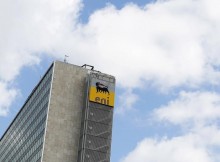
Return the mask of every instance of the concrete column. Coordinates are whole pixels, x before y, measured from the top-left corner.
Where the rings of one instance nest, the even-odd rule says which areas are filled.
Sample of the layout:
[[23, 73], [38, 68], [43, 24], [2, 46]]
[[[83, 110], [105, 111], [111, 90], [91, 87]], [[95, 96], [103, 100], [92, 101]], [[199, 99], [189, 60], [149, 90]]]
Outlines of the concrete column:
[[81, 115], [85, 100], [86, 82], [86, 78], [88, 70], [81, 67], [61, 62], [55, 62], [52, 86], [51, 96], [49, 106], [48, 117], [45, 138], [42, 162], [77, 162], [79, 137], [81, 125]]

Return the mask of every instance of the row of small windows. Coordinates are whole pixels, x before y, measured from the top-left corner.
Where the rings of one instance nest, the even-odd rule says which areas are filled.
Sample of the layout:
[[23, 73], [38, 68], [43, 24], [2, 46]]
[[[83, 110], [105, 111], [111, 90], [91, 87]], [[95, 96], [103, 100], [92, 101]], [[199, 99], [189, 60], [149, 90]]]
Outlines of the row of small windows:
[[3, 138], [0, 142], [0, 161], [20, 162], [25, 161], [31, 161], [35, 162], [40, 160], [42, 152], [43, 140], [45, 127], [47, 112], [51, 82], [52, 74], [52, 68], [50, 70], [35, 90], [32, 95], [27, 102], [24, 107], [11, 126]]
[[[24, 121], [29, 114], [27, 113], [30, 113], [31, 110], [36, 107], [36, 104], [38, 104], [40, 99], [44, 97], [45, 96], [43, 96], [50, 87], [49, 88], [49, 84], [43, 91], [41, 95], [41, 98], [33, 98], [36, 100], [31, 99], [33, 100], [28, 101], [28, 105], [23, 108], [26, 108], [22, 110], [21, 115], [20, 113], [16, 120], [13, 124], [13, 125], [10, 130], [10, 134], [12, 132], [17, 133], [13, 130], [18, 128], [17, 127], [17, 126], [22, 125]], [[4, 138], [6, 138], [5, 136]]]
[[[2, 140], [4, 141], [6, 138], [12, 135], [12, 133], [16, 133], [17, 132], [13, 129], [17, 129], [19, 125], [20, 127], [22, 124], [22, 122], [28, 114], [28, 111], [31, 111], [34, 107], [34, 103], [29, 100], [25, 106], [20, 114], [19, 114], [14, 122], [7, 133], [3, 138]], [[42, 96], [43, 98], [42, 94], [43, 96], [45, 92], [46, 94], [46, 91], [50, 88], [50, 84], [47, 84], [47, 86], [45, 85], [43, 85], [47, 87], [44, 87], [44, 93], [42, 93], [41, 98]], [[47, 82], [50, 83], [51, 79], [48, 78]], [[31, 100], [33, 97], [32, 95]]]
[[[42, 149], [43, 145], [42, 146], [43, 140], [44, 130], [45, 129], [41, 130], [35, 138], [30, 139], [29, 144], [25, 146], [23, 146], [25, 147], [21, 149], [23, 150], [19, 152], [18, 155], [13, 158], [10, 159], [8, 158], [6, 158], [10, 160], [5, 160], [7, 161], [14, 162], [19, 161], [17, 162], [22, 162], [31, 161], [32, 158], [34, 158], [34, 156], [38, 151], [35, 150]], [[28, 160], [29, 159], [31, 160]]]
[[43, 109], [46, 115], [46, 112], [48, 104], [47, 100], [46, 100], [42, 103], [45, 104], [41, 106], [41, 109], [35, 109], [34, 114], [32, 114], [31, 118], [24, 123], [24, 125], [17, 130], [16, 134], [15, 134], [8, 140], [6, 144], [2, 146], [2, 150], [3, 148], [4, 150], [3, 152], [7, 151], [7, 147], [11, 145], [12, 143], [12, 141], [20, 141], [20, 138], [25, 138], [32, 130], [32, 128], [33, 130], [40, 119], [39, 116], [42, 114], [43, 115], [42, 113]]
[[36, 100], [37, 90], [41, 90], [45, 91], [42, 93], [41, 91], [41, 94], [46, 93], [47, 89], [50, 88], [51, 76], [51, 70], [45, 77], [42, 82], [34, 93], [28, 101], [24, 107], [22, 111], [17, 117], [17, 118], [12, 125], [5, 136], [3, 138], [1, 141], [1, 142], [4, 141], [8, 141], [6, 140], [7, 138], [12, 136], [12, 133], [16, 133], [17, 132], [13, 129], [17, 129], [19, 125], [23, 125], [21, 124], [22, 122], [25, 118], [26, 115], [27, 117], [27, 112], [32, 110], [34, 107], [33, 105]]
[[[28, 149], [27, 147], [35, 140], [36, 140], [38, 136], [45, 127], [46, 117], [46, 110], [43, 111], [38, 114], [42, 113], [41, 116], [37, 116], [36, 119], [37, 119], [33, 126], [33, 127], [30, 128], [30, 132], [26, 134], [23, 135], [25, 136], [20, 136], [20, 137], [17, 141], [17, 142], [11, 145], [10, 146], [7, 150], [8, 150], [6, 155], [2, 155], [1, 159], [3, 159], [3, 161], [6, 161], [2, 158], [7, 158], [7, 159], [14, 158], [15, 156], [19, 157], [21, 155], [18, 153], [21, 153]], [[43, 139], [43, 136], [42, 137]]]
[[[7, 158], [10, 154], [13, 155], [13, 150], [15, 150], [14, 152], [19, 149], [19, 147], [23, 146], [28, 142], [25, 142], [31, 139], [29, 138], [35, 138], [39, 132], [39, 131], [45, 127], [46, 114], [46, 110], [45, 110], [41, 109], [43, 110], [35, 117], [35, 120], [33, 124], [27, 131], [26, 129], [22, 135], [18, 134], [17, 137], [19, 138], [15, 139], [11, 139], [10, 144], [4, 151], [3, 153], [7, 153], [7, 155], [3, 154], [0, 156], [4, 157], [7, 156]], [[5, 151], [6, 150], [8, 151]]]
[[[48, 101], [49, 89], [45, 95], [44, 93], [44, 95], [41, 99], [38, 105], [32, 107], [32, 109], [35, 108], [32, 112], [32, 114], [29, 113], [31, 112], [30, 110], [23, 119], [22, 121], [14, 131], [11, 135], [12, 136], [8, 136], [7, 141], [4, 139], [5, 140], [2, 144], [2, 149], [8, 145], [8, 144], [11, 140], [12, 139], [16, 136], [18, 135], [16, 134], [20, 134], [22, 135], [23, 130], [27, 128], [34, 119], [33, 117], [37, 115], [37, 114], [44, 106]], [[46, 106], [45, 108], [47, 108]]]
[[39, 162], [41, 160], [41, 156], [43, 145], [43, 143], [41, 143], [41, 144], [31, 155], [27, 160], [28, 161], [35, 162]]

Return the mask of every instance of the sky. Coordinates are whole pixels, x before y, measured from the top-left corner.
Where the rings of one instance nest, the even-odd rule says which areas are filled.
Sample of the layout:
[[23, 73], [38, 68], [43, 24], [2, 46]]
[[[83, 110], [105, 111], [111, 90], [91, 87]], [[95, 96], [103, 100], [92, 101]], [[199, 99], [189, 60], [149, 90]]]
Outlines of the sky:
[[220, 156], [220, 58], [220, 15], [220, 0], [114, 0], [30, 0], [6, 1], [0, 0], [0, 95], [0, 136], [3, 134], [17, 113], [32, 90], [53, 60], [63, 60], [65, 55], [69, 55], [67, 62], [78, 65], [88, 64], [93, 65], [95, 69], [115, 76], [117, 80], [112, 143], [111, 162], [220, 162]]

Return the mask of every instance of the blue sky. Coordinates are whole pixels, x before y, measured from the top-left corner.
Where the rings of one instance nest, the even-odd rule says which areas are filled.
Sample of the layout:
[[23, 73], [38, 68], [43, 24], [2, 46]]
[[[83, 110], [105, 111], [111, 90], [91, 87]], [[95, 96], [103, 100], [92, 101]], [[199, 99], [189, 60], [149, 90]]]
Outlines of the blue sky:
[[116, 76], [117, 82], [116, 92], [117, 92], [114, 118], [111, 162], [184, 162], [188, 161], [199, 162], [219, 162], [220, 136], [219, 120], [220, 116], [220, 93], [219, 89], [220, 69], [219, 45], [220, 41], [220, 13], [218, 0], [156, 0], [152, 1], [144, 0], [131, 1], [123, 0], [118, 1], [114, 0], [110, 1], [104, 0], [95, 1], [87, 0], [33, 0], [27, 1], [21, 0], [16, 2], [8, 1], [0, 1], [1, 16], [0, 23], [0, 56], [0, 135], [3, 134], [33, 88], [50, 65], [53, 60], [63, 60], [65, 55], [69, 55], [68, 62], [79, 65], [88, 64], [94, 65], [97, 70]]

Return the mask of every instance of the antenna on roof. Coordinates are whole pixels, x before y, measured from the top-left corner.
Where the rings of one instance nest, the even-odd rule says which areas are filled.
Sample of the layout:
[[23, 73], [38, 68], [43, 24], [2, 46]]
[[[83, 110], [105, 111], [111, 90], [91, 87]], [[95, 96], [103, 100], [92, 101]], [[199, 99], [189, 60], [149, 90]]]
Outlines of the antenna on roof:
[[67, 57], [70, 57], [67, 55], [65, 55], [64, 60], [65, 63], [67, 63]]

